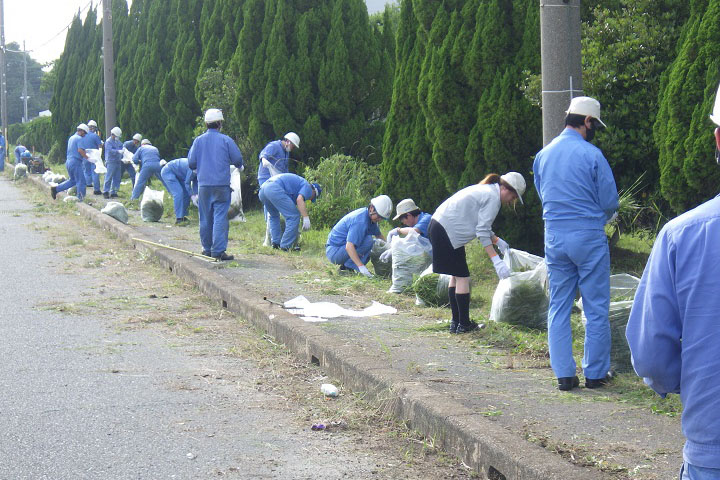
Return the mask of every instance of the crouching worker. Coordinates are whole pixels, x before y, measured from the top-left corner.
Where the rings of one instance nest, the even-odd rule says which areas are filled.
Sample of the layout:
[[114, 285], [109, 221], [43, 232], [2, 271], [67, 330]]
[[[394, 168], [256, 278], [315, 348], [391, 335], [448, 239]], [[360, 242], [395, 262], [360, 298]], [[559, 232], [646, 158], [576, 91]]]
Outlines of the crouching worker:
[[392, 211], [392, 200], [386, 195], [381, 195], [372, 199], [369, 206], [357, 209], [347, 214], [334, 226], [329, 235], [326, 247], [326, 256], [332, 263], [340, 265], [340, 270], [354, 270], [369, 278], [373, 276], [365, 265], [369, 258], [374, 241], [373, 236], [386, 240], [381, 233], [377, 224], [382, 219], [388, 219]]
[[525, 192], [526, 182], [520, 173], [510, 172], [503, 175], [489, 174], [479, 184], [469, 186], [459, 191], [443, 202], [433, 214], [428, 231], [429, 237], [432, 247], [433, 273], [452, 275], [449, 285], [449, 302], [452, 313], [450, 333], [465, 333], [477, 329], [478, 325], [470, 320], [469, 314], [470, 296], [470, 276], [465, 253], [465, 245], [478, 237], [495, 267], [499, 279], [507, 278], [510, 274], [509, 268], [503, 263], [493, 247], [494, 243], [504, 253], [509, 248], [507, 243], [495, 235], [492, 230], [492, 224], [500, 210], [501, 204], [506, 205], [512, 204], [518, 200], [522, 203], [521, 195]]
[[190, 202], [192, 197], [197, 194], [197, 179], [194, 173], [189, 167], [187, 158], [179, 158], [169, 162], [161, 169], [161, 176], [168, 190], [173, 198], [174, 209], [176, 218], [176, 224], [180, 224], [187, 221], [187, 216]]
[[140, 147], [133, 156], [133, 163], [140, 165], [140, 172], [131, 194], [131, 200], [140, 198], [149, 179], [154, 176], [158, 178], [165, 186], [164, 181], [161, 176], [162, 162], [159, 151], [156, 147], [152, 145], [149, 139], [143, 139]]
[[[316, 201], [322, 190], [320, 186], [316, 183], [311, 184], [301, 177], [292, 173], [285, 173], [271, 177], [260, 186], [259, 197], [268, 213], [272, 247], [287, 251], [291, 250], [299, 251], [299, 246], [295, 245], [298, 235], [298, 229], [301, 215], [303, 220], [302, 230], [310, 230], [310, 221], [305, 204], [306, 200]], [[281, 232], [280, 213], [285, 219], [285, 231]]]
[[414, 230], [423, 237], [428, 238], [428, 229], [432, 215], [431, 214], [422, 212], [416, 205], [412, 199], [404, 199], [397, 204], [396, 211], [396, 215], [392, 220], [399, 221], [405, 226], [392, 229], [388, 232], [387, 239], [389, 243], [394, 236], [398, 235], [405, 236]]

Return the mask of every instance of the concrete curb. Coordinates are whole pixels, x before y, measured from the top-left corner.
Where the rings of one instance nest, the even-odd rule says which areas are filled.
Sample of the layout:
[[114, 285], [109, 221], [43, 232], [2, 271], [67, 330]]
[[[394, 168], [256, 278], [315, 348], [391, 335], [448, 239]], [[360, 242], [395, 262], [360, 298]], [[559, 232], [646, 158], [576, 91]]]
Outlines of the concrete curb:
[[[128, 226], [84, 203], [77, 203], [78, 211], [85, 217], [138, 250], [154, 255], [162, 266], [184, 280], [196, 285], [198, 289], [227, 309], [238, 314], [269, 334], [301, 358], [322, 367], [328, 375], [339, 380], [353, 391], [364, 392], [369, 400], [380, 402], [397, 418], [408, 422], [410, 426], [432, 440], [435, 446], [459, 458], [483, 477], [492, 480], [544, 480], [578, 478], [589, 480], [611, 478], [597, 470], [578, 467], [566, 461], [560, 456], [521, 438], [521, 434], [508, 431], [487, 418], [431, 390], [421, 383], [411, 382], [400, 372], [387, 367], [386, 363], [368, 355], [355, 347], [339, 343], [338, 338], [266, 301], [241, 289], [199, 260], [180, 253], [133, 241], [133, 237], [149, 240]], [[32, 182], [49, 193], [49, 186], [36, 176], [28, 176]]]

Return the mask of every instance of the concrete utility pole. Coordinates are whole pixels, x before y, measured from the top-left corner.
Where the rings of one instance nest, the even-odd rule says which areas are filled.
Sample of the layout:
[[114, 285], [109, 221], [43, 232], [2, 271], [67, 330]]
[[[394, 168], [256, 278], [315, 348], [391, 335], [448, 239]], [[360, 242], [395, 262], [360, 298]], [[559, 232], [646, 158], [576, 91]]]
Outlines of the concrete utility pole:
[[6, 71], [5, 45], [4, 26], [4, 5], [3, 0], [0, 0], [0, 124], [1, 122], [0, 129], [3, 136], [6, 140], [6, 144], [5, 153], [0, 164], [0, 171], [4, 170], [4, 166], [8, 148], [7, 139], [7, 104]]
[[22, 122], [25, 123], [29, 121], [28, 112], [28, 106], [27, 102], [29, 98], [27, 94], [27, 52], [25, 46], [25, 41], [23, 41], [23, 90], [21, 98], [23, 101], [24, 113]]
[[105, 124], [106, 134], [108, 134], [109, 130], [116, 126], [115, 92], [114, 71], [114, 58], [112, 36], [112, 23], [111, 0], [103, 0], [103, 54], [104, 76], [105, 110]]
[[571, 99], [582, 94], [581, 51], [581, 39], [580, 0], [540, 0], [541, 59], [542, 93], [543, 144], [546, 145], [564, 129], [564, 118]]

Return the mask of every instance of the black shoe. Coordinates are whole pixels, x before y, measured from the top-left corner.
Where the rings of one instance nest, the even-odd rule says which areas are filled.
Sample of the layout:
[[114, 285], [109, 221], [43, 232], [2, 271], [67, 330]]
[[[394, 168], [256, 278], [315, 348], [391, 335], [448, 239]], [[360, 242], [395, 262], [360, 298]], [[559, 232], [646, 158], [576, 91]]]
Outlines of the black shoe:
[[272, 245], [271, 245], [273, 249], [280, 249], [280, 245], [276, 243], [272, 243]]
[[102, 192], [99, 190], [94, 190], [93, 193], [95, 195], [102, 195]]
[[50, 189], [51, 198], [55, 200], [57, 195], [57, 187], [55, 186], [51, 186]]
[[183, 218], [177, 218], [175, 224], [181, 224], [188, 221], [189, 220], [185, 217], [181, 217]]
[[286, 248], [279, 248], [283, 251], [288, 252], [292, 251], [294, 252], [298, 252], [301, 250], [299, 246], [297, 245], [294, 246]]
[[109, 192], [103, 192], [103, 194], [102, 194], [105, 199], [109, 199], [110, 197], [110, 196]]
[[450, 323], [449, 332], [451, 334], [456, 334], [457, 332], [458, 323], [456, 322], [451, 321]]
[[213, 257], [220, 261], [229, 261], [234, 259], [234, 255], [230, 255], [225, 252], [224, 252], [221, 254]]
[[211, 252], [209, 251], [202, 251], [202, 255], [208, 257], [212, 256], [211, 255]]
[[352, 270], [343, 264], [339, 266], [339, 271], [341, 272], [345, 271], [349, 271]]
[[112, 198], [117, 198], [120, 196], [116, 193], [111, 193], [110, 196]]
[[605, 386], [609, 383], [609, 379], [606, 375], [606, 377], [599, 379], [592, 379], [586, 378], [585, 381], [585, 387], [591, 389], [593, 389], [600, 388]]
[[473, 321], [469, 321], [468, 323], [464, 325], [462, 324], [458, 324], [456, 328], [456, 332], [454, 333], [461, 334], [471, 332], [476, 330], [479, 329], [479, 325], [475, 322]]
[[562, 391], [568, 391], [579, 386], [579, 379], [576, 375], [572, 377], [557, 377], [558, 385], [558, 389]]

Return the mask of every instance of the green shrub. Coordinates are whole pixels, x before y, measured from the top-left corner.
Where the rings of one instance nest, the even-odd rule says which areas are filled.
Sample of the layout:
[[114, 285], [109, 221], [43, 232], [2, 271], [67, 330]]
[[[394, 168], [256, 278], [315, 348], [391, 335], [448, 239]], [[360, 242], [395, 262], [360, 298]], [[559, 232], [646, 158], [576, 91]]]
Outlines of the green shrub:
[[13, 144], [18, 145], [18, 138], [25, 133], [27, 124], [20, 123], [16, 123], [8, 126], [8, 136], [7, 140], [9, 144]]
[[25, 124], [25, 132], [17, 138], [17, 143], [24, 145], [29, 149], [44, 153], [49, 152], [53, 144], [52, 128], [51, 123], [51, 117], [38, 117]]
[[48, 162], [56, 164], [64, 163], [66, 160], [66, 152], [64, 146], [59, 142], [54, 142], [48, 154]]
[[306, 179], [310, 182], [316, 182], [320, 184], [323, 190], [321, 197], [309, 207], [313, 222], [319, 226], [331, 227], [348, 212], [367, 205], [379, 185], [379, 176], [378, 167], [368, 165], [358, 159], [342, 154], [334, 154], [327, 158], [322, 158], [315, 168], [307, 168], [304, 173]]

